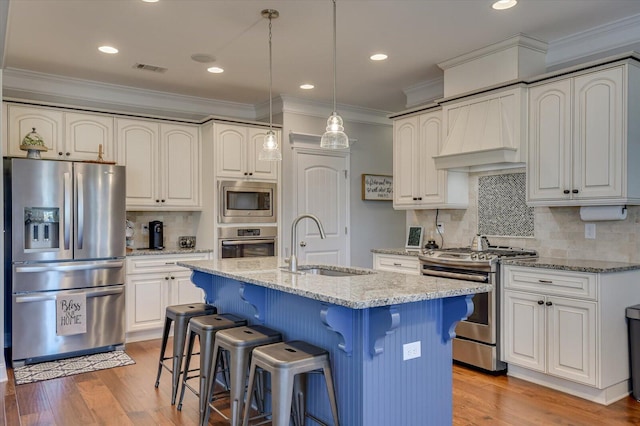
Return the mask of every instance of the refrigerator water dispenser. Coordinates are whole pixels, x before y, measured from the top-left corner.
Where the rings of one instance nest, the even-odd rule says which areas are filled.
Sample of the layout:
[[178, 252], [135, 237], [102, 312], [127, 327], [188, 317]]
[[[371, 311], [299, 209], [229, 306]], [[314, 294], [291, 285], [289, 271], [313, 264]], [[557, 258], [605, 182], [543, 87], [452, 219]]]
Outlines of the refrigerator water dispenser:
[[59, 208], [47, 208], [29, 207], [24, 209], [24, 216], [25, 228], [24, 239], [25, 237], [24, 245], [25, 251], [36, 249], [55, 249], [59, 248]]

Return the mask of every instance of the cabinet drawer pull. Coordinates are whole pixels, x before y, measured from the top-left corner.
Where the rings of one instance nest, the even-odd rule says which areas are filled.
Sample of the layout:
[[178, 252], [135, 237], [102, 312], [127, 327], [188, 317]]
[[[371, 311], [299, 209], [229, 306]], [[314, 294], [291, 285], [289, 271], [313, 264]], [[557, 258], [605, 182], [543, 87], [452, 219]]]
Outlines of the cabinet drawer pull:
[[175, 262], [165, 262], [165, 265], [174, 265], [177, 263]]
[[579, 193], [579, 190], [578, 189], [574, 189], [573, 188], [572, 193], [575, 194]]
[[538, 279], [539, 283], [551, 284], [554, 282], [551, 280], [547, 280], [539, 279], [539, 281]]
[[539, 305], [543, 305], [544, 303], [544, 301], [542, 300], [538, 300], [537, 303]]
[[564, 190], [563, 193], [566, 194], [570, 194], [570, 191], [568, 190]]
[[546, 306], [552, 306], [552, 302], [551, 301], [547, 301], [546, 304]]
[[402, 266], [402, 264], [400, 263], [395, 263], [394, 261], [393, 265], [396, 266]]

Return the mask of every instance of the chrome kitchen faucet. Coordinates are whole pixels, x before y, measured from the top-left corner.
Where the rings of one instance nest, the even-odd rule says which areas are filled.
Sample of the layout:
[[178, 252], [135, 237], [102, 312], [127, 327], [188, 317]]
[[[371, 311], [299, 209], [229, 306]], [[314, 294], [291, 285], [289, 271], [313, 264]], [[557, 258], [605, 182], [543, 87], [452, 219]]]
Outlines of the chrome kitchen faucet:
[[320, 236], [323, 240], [326, 236], [322, 225], [319, 219], [315, 215], [311, 214], [302, 214], [294, 219], [292, 223], [291, 236], [291, 255], [289, 259], [289, 272], [297, 272], [297, 249], [296, 245], [297, 235], [297, 225], [300, 220], [304, 218], [308, 218], [313, 220], [317, 225], [319, 230]]

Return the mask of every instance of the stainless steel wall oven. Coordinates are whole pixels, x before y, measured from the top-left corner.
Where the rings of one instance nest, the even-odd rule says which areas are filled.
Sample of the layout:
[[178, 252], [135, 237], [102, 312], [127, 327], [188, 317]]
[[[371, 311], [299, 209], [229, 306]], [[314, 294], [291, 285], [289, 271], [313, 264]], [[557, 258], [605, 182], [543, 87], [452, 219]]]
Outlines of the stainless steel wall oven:
[[226, 258], [255, 257], [262, 256], [274, 256], [276, 252], [277, 232], [277, 226], [268, 227], [223, 227], [219, 228], [219, 258]]
[[425, 275], [481, 282], [493, 284], [494, 290], [490, 292], [477, 294], [473, 296], [474, 312], [465, 320], [460, 322], [456, 328], [456, 337], [453, 342], [453, 359], [474, 366], [490, 371], [501, 371], [506, 369], [506, 364], [499, 360], [500, 312], [499, 308], [500, 270], [500, 258], [535, 258], [538, 254], [534, 251], [515, 248], [490, 246], [487, 250], [478, 251], [467, 248], [458, 248], [427, 250], [419, 256], [421, 264], [421, 273]]

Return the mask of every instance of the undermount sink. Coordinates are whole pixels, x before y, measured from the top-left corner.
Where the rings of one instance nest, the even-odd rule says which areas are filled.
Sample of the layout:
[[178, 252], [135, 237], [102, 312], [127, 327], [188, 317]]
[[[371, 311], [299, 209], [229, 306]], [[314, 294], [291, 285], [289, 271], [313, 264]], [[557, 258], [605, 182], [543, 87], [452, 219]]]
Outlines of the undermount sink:
[[[350, 268], [346, 268], [338, 267], [330, 268], [318, 266], [298, 266], [298, 271], [294, 273], [303, 274], [320, 275], [338, 277], [355, 276], [362, 275], [366, 275], [375, 273], [375, 272], [364, 270], [358, 270]], [[285, 267], [283, 269], [289, 271]]]

